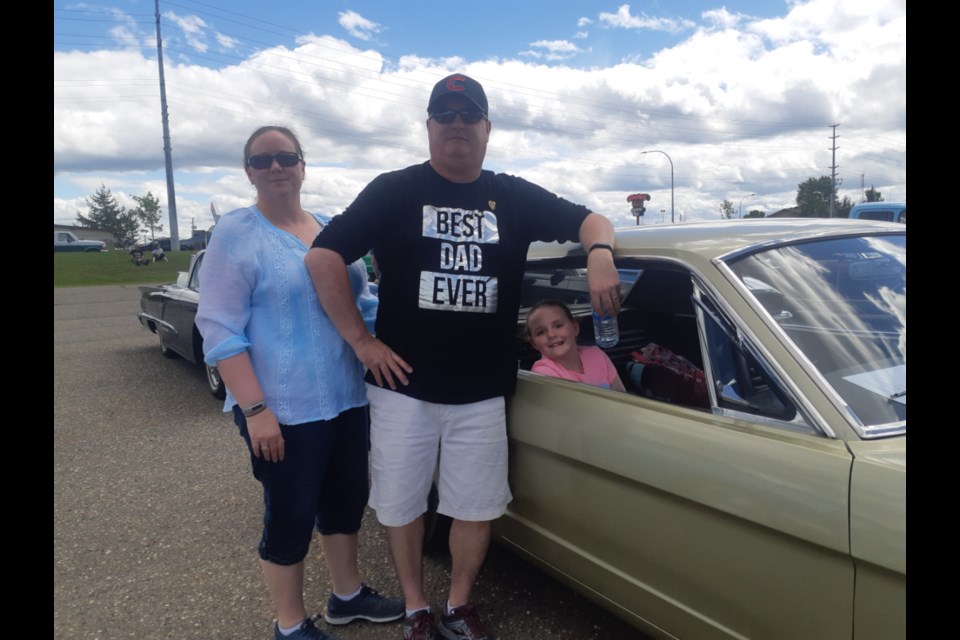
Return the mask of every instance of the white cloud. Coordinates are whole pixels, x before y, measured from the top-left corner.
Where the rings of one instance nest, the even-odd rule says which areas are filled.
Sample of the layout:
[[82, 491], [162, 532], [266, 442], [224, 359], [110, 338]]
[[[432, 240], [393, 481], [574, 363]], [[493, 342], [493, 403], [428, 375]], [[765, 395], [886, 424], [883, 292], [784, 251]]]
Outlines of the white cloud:
[[651, 18], [642, 13], [636, 16], [630, 14], [630, 5], [624, 4], [619, 7], [616, 13], [601, 12], [598, 16], [600, 23], [609, 28], [642, 29], [675, 33], [695, 27], [693, 22], [685, 19], [659, 18]]
[[[211, 225], [210, 200], [223, 212], [249, 203], [255, 195], [240, 168], [241, 147], [252, 130], [267, 122], [290, 125], [301, 137], [308, 161], [303, 203], [312, 210], [338, 214], [376, 174], [425, 160], [427, 151], [424, 125], [426, 100], [435, 81], [452, 71], [462, 71], [482, 82], [489, 96], [493, 126], [486, 167], [520, 175], [609, 216], [619, 224], [635, 224], [624, 196], [639, 191], [650, 193], [648, 224], [670, 203], [670, 166], [662, 154], [639, 154], [647, 148], [668, 152], [675, 166], [675, 208], [689, 219], [716, 219], [719, 202], [757, 192], [743, 206], [771, 212], [793, 204], [798, 182], [830, 173], [830, 124], [839, 123], [838, 176], [844, 179], [840, 194], [859, 199], [860, 174], [889, 200], [906, 199], [906, 74], [905, 11], [896, 0], [866, 10], [857, 0], [812, 0], [775, 19], [760, 20], [713, 10], [701, 28], [639, 61], [575, 68], [571, 62], [588, 51], [567, 40], [539, 40], [513, 59], [476, 60], [402, 55], [390, 61], [371, 45], [366, 50], [329, 35], [304, 36], [289, 47], [269, 47], [220, 70], [169, 61], [165, 68], [181, 237], [188, 232], [192, 218], [200, 229]], [[54, 221], [71, 222], [87, 196], [102, 184], [124, 197], [152, 190], [167, 211], [156, 61], [150, 49], [120, 48], [54, 53]], [[193, 21], [199, 37], [210, 29]]]
[[383, 29], [380, 24], [370, 21], [354, 11], [348, 10], [338, 14], [339, 17], [338, 22], [351, 36], [365, 41], [369, 41]]
[[207, 26], [204, 20], [196, 16], [180, 16], [173, 12], [167, 11], [163, 17], [180, 27], [189, 46], [201, 53], [208, 51], [209, 46], [205, 40], [205, 35], [204, 30]]
[[222, 49], [227, 50], [235, 49], [239, 44], [239, 40], [219, 32], [215, 32], [214, 37]]
[[741, 14], [732, 14], [725, 7], [722, 8], [703, 12], [701, 16], [707, 23], [723, 29], [733, 28], [738, 25], [743, 17]]
[[578, 27], [583, 27], [589, 25], [593, 23], [593, 20], [587, 17], [582, 17], [578, 19], [577, 24]]
[[551, 61], [568, 59], [583, 51], [577, 45], [565, 40], [542, 40], [530, 43], [530, 46], [536, 49], [542, 49], [547, 52], [542, 54], [544, 58]]
[[574, 38], [579, 39], [584, 39], [588, 37], [589, 33], [586, 31], [577, 31], [579, 32], [575, 33]]

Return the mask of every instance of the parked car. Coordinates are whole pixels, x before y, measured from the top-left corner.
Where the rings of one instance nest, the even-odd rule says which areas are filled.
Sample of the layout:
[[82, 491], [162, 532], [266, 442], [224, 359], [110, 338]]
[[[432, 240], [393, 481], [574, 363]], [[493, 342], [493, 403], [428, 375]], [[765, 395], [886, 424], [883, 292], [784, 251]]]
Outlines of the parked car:
[[140, 286], [141, 296], [138, 318], [142, 325], [158, 335], [161, 352], [168, 358], [182, 357], [195, 364], [203, 366], [211, 394], [221, 400], [225, 398], [225, 387], [215, 366], [206, 365], [203, 361], [202, 338], [195, 324], [195, 320], [200, 294], [200, 267], [205, 253], [202, 251], [191, 257], [189, 272], [181, 272], [176, 283], [152, 286]]
[[[540, 355], [518, 337], [518, 387], [508, 404], [510, 484], [514, 497], [505, 516], [494, 522], [494, 540], [655, 638], [899, 639], [906, 638], [906, 226], [858, 220], [770, 219], [618, 228], [615, 261], [624, 282], [619, 344], [608, 351], [629, 391], [624, 393], [535, 374], [528, 369]], [[583, 249], [577, 244], [538, 244], [529, 251], [518, 330], [533, 302], [549, 297], [567, 303], [581, 322], [580, 338], [593, 340]]]
[[[517, 340], [518, 385], [507, 406], [512, 500], [505, 515], [494, 523], [494, 540], [653, 637], [690, 639], [741, 638], [886, 640], [906, 638], [906, 228], [903, 224], [841, 219], [772, 218], [617, 229], [616, 263], [624, 285], [619, 344], [608, 351], [629, 391], [624, 393], [535, 374], [529, 370], [539, 356], [520, 336]], [[586, 278], [586, 256], [580, 245], [547, 243], [530, 247], [517, 334], [532, 303], [548, 297], [568, 303], [581, 323], [580, 337], [588, 344], [593, 335]], [[176, 285], [143, 288], [141, 322], [160, 335], [161, 349], [202, 363], [195, 324], [202, 251]], [[211, 391], [224, 392], [215, 368], [208, 368]]]
[[107, 248], [105, 242], [94, 240], [82, 240], [70, 231], [58, 231], [54, 230], [54, 252], [98, 252], [103, 251]]

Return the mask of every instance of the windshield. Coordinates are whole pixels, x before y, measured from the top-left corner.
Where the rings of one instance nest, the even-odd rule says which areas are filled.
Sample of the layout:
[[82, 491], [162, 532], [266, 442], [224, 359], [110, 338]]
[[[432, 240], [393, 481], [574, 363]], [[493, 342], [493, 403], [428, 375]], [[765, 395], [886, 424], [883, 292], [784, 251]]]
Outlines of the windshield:
[[732, 260], [729, 265], [761, 305], [767, 309], [798, 348], [840, 395], [863, 425], [864, 435], [870, 435], [871, 429], [906, 422], [906, 240], [905, 233], [812, 241], [769, 249]]

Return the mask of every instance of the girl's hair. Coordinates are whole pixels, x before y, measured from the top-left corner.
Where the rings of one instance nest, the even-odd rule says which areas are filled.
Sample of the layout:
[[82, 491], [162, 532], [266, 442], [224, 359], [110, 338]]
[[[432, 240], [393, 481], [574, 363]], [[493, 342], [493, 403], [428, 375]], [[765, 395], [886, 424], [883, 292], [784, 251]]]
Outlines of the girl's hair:
[[555, 299], [545, 299], [539, 301], [530, 307], [527, 314], [527, 319], [523, 331], [523, 335], [526, 339], [530, 340], [529, 320], [530, 316], [537, 310], [544, 307], [554, 307], [562, 310], [566, 316], [572, 323], [577, 324], [577, 322], [569, 308], [565, 303]]
[[288, 138], [294, 143], [296, 152], [304, 159], [304, 152], [297, 136], [292, 130], [286, 127], [277, 125], [267, 125], [260, 127], [251, 134], [244, 146], [243, 153], [243, 166], [246, 167], [250, 156], [250, 150], [253, 142], [261, 135], [268, 132], [273, 131], [279, 132]]

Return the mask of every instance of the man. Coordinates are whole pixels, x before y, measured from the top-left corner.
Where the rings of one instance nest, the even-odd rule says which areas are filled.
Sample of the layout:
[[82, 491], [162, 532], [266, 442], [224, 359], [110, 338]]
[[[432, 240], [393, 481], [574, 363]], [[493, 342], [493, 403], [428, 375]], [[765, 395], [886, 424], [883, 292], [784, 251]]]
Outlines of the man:
[[[336, 216], [318, 237], [305, 259], [323, 308], [366, 367], [371, 416], [372, 507], [385, 527], [407, 610], [403, 628], [405, 640], [432, 640], [438, 631], [444, 638], [486, 640], [488, 635], [469, 596], [488, 549], [492, 520], [502, 515], [512, 497], [507, 484], [507, 445], [504, 398], [516, 388], [516, 324], [526, 253], [531, 240], [579, 241], [588, 252], [588, 280], [592, 303], [597, 312], [615, 314], [619, 311], [619, 276], [613, 261], [614, 232], [609, 220], [517, 177], [481, 170], [491, 127], [486, 94], [478, 82], [458, 73], [436, 83], [427, 106], [430, 161], [381, 175], [368, 185], [342, 215]], [[453, 517], [449, 540], [453, 569], [448, 600], [435, 617], [422, 588], [423, 516], [439, 450], [439, 512]], [[379, 305], [375, 338], [365, 328], [352, 297], [344, 266], [373, 249], [380, 270]]]

